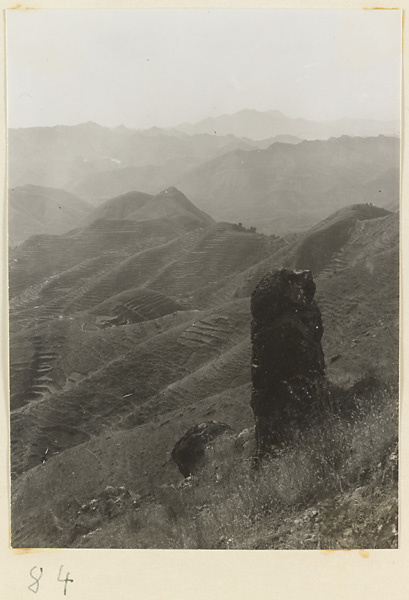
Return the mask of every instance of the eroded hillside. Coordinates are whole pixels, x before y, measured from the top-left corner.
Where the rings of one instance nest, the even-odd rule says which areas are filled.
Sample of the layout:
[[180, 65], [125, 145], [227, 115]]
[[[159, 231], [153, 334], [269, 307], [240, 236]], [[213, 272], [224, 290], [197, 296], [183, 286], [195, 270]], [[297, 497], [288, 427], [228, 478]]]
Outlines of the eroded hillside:
[[[98, 209], [97, 220], [62, 236], [39, 236], [29, 239], [11, 254], [10, 280], [12, 468], [13, 486], [13, 542], [14, 546], [115, 545], [127, 519], [135, 509], [125, 498], [118, 513], [83, 524], [80, 508], [103, 496], [107, 487], [124, 488], [136, 503], [148, 506], [162, 485], [177, 485], [183, 479], [169, 454], [177, 440], [193, 425], [213, 419], [227, 423], [237, 432], [254, 425], [250, 404], [250, 296], [256, 284], [267, 271], [281, 267], [312, 269], [324, 326], [323, 344], [329, 381], [345, 390], [371, 375], [389, 385], [396, 385], [398, 370], [398, 215], [369, 205], [355, 206], [334, 215], [305, 233], [281, 238], [241, 230], [228, 223], [216, 224], [174, 189], [154, 197], [140, 195], [117, 198]], [[143, 545], [137, 534], [133, 543]]]

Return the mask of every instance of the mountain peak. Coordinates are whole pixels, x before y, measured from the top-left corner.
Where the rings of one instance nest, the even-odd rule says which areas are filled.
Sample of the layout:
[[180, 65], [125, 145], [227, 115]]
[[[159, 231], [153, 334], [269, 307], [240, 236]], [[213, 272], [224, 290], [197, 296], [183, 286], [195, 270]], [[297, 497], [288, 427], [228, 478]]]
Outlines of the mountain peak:
[[[189, 230], [191, 222], [209, 225], [214, 223], [213, 219], [208, 215], [200, 210], [179, 190], [175, 187], [171, 186], [154, 196], [141, 192], [133, 191], [115, 197], [107, 201], [90, 213], [87, 221], [91, 223], [99, 219], [118, 220], [147, 221], [157, 219], [174, 219], [179, 220], [182, 225], [185, 224]], [[189, 224], [186, 222], [186, 215], [190, 218]], [[185, 220], [181, 220], [183, 216]]]
[[161, 196], [163, 195], [175, 197], [176, 196], [184, 196], [184, 194], [174, 186], [171, 186], [162, 191], [157, 195]]
[[194, 217], [207, 224], [213, 224], [214, 220], [209, 215], [202, 211], [190, 201], [186, 195], [177, 188], [173, 186], [170, 186], [156, 195], [153, 199], [152, 204], [155, 200], [159, 202], [159, 206], [164, 207], [166, 214], [171, 214], [174, 210], [178, 215], [181, 211], [185, 214], [193, 215]]

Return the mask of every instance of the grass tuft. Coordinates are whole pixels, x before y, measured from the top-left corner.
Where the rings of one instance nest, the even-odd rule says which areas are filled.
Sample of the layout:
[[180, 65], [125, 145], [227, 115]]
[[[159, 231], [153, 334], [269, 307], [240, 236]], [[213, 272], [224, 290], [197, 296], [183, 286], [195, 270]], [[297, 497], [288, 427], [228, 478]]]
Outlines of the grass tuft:
[[347, 414], [333, 413], [322, 423], [300, 435], [292, 444], [282, 448], [256, 470], [234, 448], [228, 438], [216, 444], [207, 466], [197, 477], [190, 478], [178, 486], [166, 485], [156, 491], [154, 502], [136, 510], [128, 518], [128, 546], [148, 548], [300, 548], [381, 548], [396, 547], [397, 533], [398, 403], [392, 390], [379, 390], [369, 399], [353, 398], [354, 409]]

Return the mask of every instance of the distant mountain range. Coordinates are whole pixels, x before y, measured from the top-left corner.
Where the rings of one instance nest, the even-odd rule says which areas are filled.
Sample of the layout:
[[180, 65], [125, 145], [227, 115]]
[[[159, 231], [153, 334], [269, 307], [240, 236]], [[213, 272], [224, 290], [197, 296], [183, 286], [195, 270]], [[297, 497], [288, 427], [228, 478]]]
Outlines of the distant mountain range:
[[[90, 123], [76, 127], [16, 130], [10, 134], [10, 164], [16, 167], [9, 177], [24, 181], [31, 179], [59, 182], [64, 191], [37, 184], [12, 186], [10, 196], [10, 244], [15, 245], [35, 233], [60, 233], [79, 226], [93, 218], [91, 206], [134, 191], [154, 197], [163, 189], [176, 186], [202, 210], [218, 221], [242, 222], [246, 226], [254, 226], [266, 233], [284, 234], [302, 230], [350, 203], [371, 203], [395, 211], [399, 205], [400, 140], [393, 136], [361, 137], [342, 137], [311, 141], [285, 136], [283, 141], [266, 139], [258, 143], [229, 135], [220, 137], [206, 134], [188, 135], [168, 135], [158, 130], [149, 133], [111, 130]], [[146, 206], [142, 211], [152, 212]], [[134, 165], [122, 166], [130, 162]]]
[[399, 135], [400, 127], [399, 121], [378, 121], [367, 119], [354, 119], [346, 118], [327, 122], [311, 121], [299, 118], [291, 118], [276, 110], [262, 112], [246, 109], [232, 115], [223, 115], [216, 117], [209, 117], [195, 124], [185, 123], [178, 125], [175, 129], [192, 135], [199, 134], [233, 135], [258, 140], [281, 135], [291, 135], [306, 139], [325, 139], [345, 135], [358, 136]]
[[218, 220], [239, 220], [247, 225], [255, 225], [264, 232], [280, 234], [302, 230], [328, 215], [333, 211], [352, 203], [371, 203], [393, 210], [399, 208], [399, 173], [400, 147], [399, 140], [393, 137], [354, 138], [344, 136], [323, 141], [305, 141], [296, 145], [275, 143], [265, 150], [242, 151], [238, 150], [205, 162], [175, 183], [195, 204]]
[[[161, 181], [159, 188], [149, 190], [156, 194], [167, 185], [165, 180], [186, 172], [186, 170], [220, 154], [236, 149], [250, 149], [271, 145], [269, 140], [259, 144], [251, 140], [243, 140], [230, 136], [199, 135], [191, 136], [170, 130], [158, 130], [136, 131], [124, 127], [111, 129], [91, 122], [78, 125], [16, 129], [9, 129], [9, 187], [13, 187], [30, 184], [61, 188], [93, 197], [102, 198], [110, 197], [112, 186], [108, 195], [103, 193], [103, 189], [93, 189], [93, 177], [97, 174], [103, 182], [117, 171], [121, 173], [141, 170], [149, 180], [152, 168], [160, 171]], [[118, 190], [114, 193], [126, 192], [132, 189], [143, 189], [139, 186]]]
[[[399, 135], [399, 123], [346, 119], [328, 123], [322, 123], [290, 118], [277, 111], [259, 112], [252, 110], [246, 110], [235, 114], [206, 119], [194, 125], [183, 124], [175, 128], [162, 129], [155, 127], [145, 130], [135, 130], [122, 126], [114, 128], [104, 127], [92, 122], [71, 126], [41, 127], [10, 129], [8, 134], [9, 188], [30, 184], [66, 189], [87, 199], [104, 199], [135, 189], [152, 193], [157, 193], [203, 162], [235, 150], [265, 149], [275, 142], [296, 143], [303, 139], [323, 139], [345, 135], [358, 136]], [[133, 187], [120, 187], [120, 178]], [[109, 191], [104, 194], [104, 187], [108, 184]]]

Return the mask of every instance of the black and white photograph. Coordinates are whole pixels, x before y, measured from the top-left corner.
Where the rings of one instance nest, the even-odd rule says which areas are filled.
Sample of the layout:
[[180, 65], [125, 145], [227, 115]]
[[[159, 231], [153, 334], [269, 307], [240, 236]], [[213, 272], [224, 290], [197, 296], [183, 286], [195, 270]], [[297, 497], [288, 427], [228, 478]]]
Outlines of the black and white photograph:
[[399, 548], [399, 415], [401, 107], [402, 11], [396, 10], [142, 8], [122, 10], [7, 10], [7, 137], [11, 548], [226, 550], [342, 550]]

